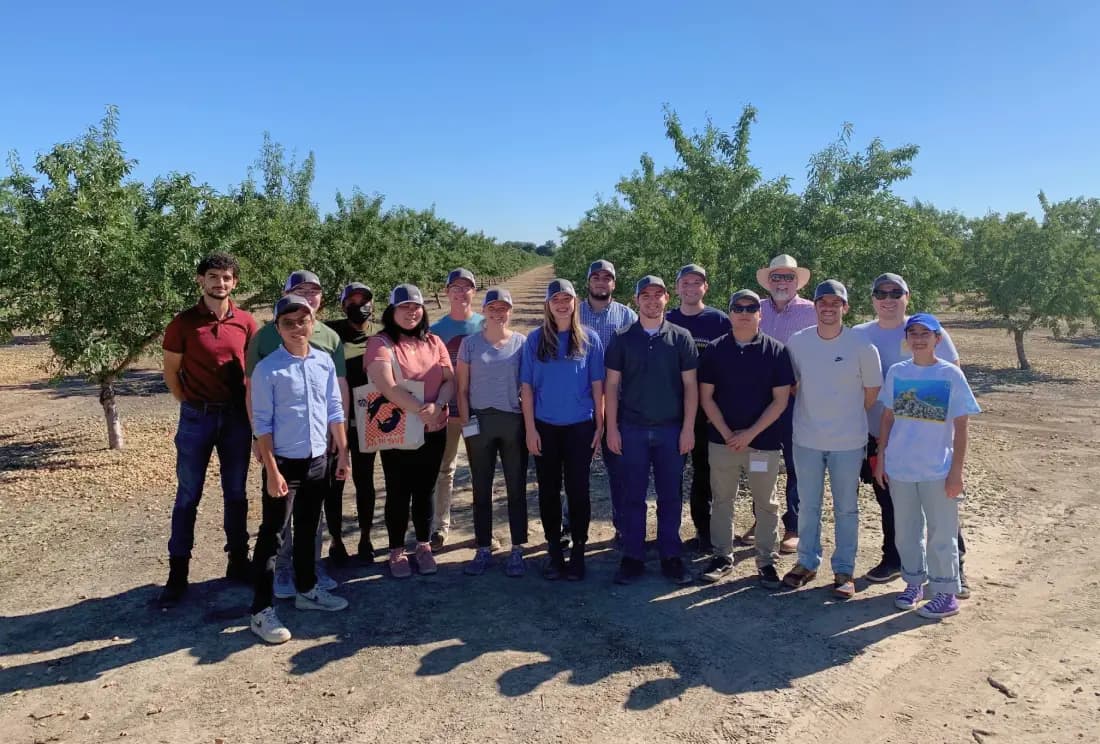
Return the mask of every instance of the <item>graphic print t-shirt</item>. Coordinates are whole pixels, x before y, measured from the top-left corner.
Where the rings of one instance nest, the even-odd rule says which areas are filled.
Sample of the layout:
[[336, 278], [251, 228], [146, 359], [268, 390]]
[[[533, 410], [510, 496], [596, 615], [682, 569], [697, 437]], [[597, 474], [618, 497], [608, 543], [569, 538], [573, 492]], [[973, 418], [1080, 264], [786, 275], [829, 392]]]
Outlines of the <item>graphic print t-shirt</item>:
[[[463, 340], [468, 336], [480, 333], [485, 316], [474, 312], [468, 320], [454, 320], [448, 314], [432, 324], [430, 328], [431, 332], [440, 338], [444, 344], [450, 356], [452, 368], [457, 366], [458, 353]], [[454, 394], [449, 402], [451, 415], [457, 415], [457, 384]]]
[[878, 399], [895, 414], [886, 450], [885, 471], [890, 478], [905, 482], [937, 481], [946, 478], [951, 466], [953, 454], [954, 421], [957, 417], [980, 413], [980, 409], [961, 369], [941, 359], [931, 366], [921, 366], [908, 359], [893, 365], [889, 370]]

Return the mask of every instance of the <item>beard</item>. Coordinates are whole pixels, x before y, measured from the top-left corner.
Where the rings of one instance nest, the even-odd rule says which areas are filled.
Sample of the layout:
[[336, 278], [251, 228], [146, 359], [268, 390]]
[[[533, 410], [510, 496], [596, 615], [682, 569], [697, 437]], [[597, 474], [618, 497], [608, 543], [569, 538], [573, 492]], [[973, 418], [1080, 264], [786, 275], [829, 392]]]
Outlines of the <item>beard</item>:
[[608, 292], [599, 292], [589, 289], [589, 297], [596, 300], [601, 302], [609, 300], [612, 295]]
[[216, 288], [214, 289], [205, 289], [204, 294], [209, 297], [220, 300], [227, 298], [229, 294], [229, 290], [222, 288]]
[[771, 295], [773, 299], [781, 301], [789, 301], [794, 297], [795, 293], [793, 289], [786, 287], [772, 290]]

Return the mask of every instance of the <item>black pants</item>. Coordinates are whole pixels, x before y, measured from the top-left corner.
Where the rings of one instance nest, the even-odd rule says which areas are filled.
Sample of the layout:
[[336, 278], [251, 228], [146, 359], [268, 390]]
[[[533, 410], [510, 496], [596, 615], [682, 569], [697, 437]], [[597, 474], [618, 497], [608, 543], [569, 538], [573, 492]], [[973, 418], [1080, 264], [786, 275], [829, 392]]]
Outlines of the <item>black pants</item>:
[[[373, 476], [375, 459], [375, 452], [360, 452], [357, 429], [353, 421], [348, 430], [348, 439], [353, 481], [356, 493], [357, 516], [361, 541], [369, 541], [376, 500], [376, 493]], [[335, 479], [335, 462], [330, 463], [329, 488], [325, 499], [324, 510], [329, 533], [335, 542], [342, 539], [344, 480]]]
[[[876, 500], [880, 507], [883, 541], [882, 546], [883, 562], [893, 566], [900, 566], [901, 562], [895, 543], [895, 528], [894, 507], [888, 485], [884, 487], [880, 486], [874, 478], [870, 458], [874, 456], [885, 456], [878, 453], [877, 438], [869, 437], [867, 452], [867, 458], [864, 462], [860, 478], [865, 482], [869, 482], [874, 490]], [[961, 527], [957, 536], [960, 568], [964, 564], [966, 549]]]
[[487, 548], [491, 545], [493, 508], [492, 497], [493, 481], [498, 454], [506, 486], [508, 513], [512, 545], [524, 545], [528, 539], [528, 523], [526, 489], [526, 477], [528, 458], [522, 414], [491, 409], [474, 410], [479, 426], [479, 434], [465, 439], [472, 480], [475, 538], [477, 548]]
[[563, 477], [569, 513], [571, 534], [574, 544], [583, 545], [587, 543], [591, 512], [589, 475], [594, 451], [591, 445], [595, 432], [595, 422], [591, 420], [569, 425], [560, 426], [536, 420], [536, 426], [541, 442], [542, 455], [535, 455], [536, 470], [539, 489], [539, 510], [545, 536], [552, 554], [560, 549], [562, 511], [561, 496]]
[[708, 456], [709, 443], [707, 433], [707, 422], [705, 414], [700, 410], [695, 422], [695, 444], [691, 454], [693, 473], [690, 497], [690, 509], [691, 517], [700, 541], [706, 543], [710, 541], [710, 530], [712, 495], [710, 483], [710, 472]]
[[411, 513], [417, 542], [429, 542], [433, 512], [433, 494], [445, 448], [447, 432], [445, 428], [434, 432], [426, 432], [424, 445], [415, 450], [382, 450], [381, 456], [386, 492], [385, 516], [390, 550], [404, 547], [405, 535]]
[[280, 543], [289, 508], [292, 514], [293, 532], [303, 538], [293, 541], [293, 563], [297, 590], [302, 593], [310, 592], [316, 583], [314, 560], [315, 541], [311, 538], [316, 532], [327, 487], [328, 456], [322, 455], [311, 459], [276, 458], [278, 470], [288, 484], [288, 495], [280, 498], [271, 497], [267, 490], [267, 472], [263, 472], [262, 520], [253, 555], [253, 568], [255, 576], [255, 592], [251, 610], [254, 615], [273, 604], [274, 559]]

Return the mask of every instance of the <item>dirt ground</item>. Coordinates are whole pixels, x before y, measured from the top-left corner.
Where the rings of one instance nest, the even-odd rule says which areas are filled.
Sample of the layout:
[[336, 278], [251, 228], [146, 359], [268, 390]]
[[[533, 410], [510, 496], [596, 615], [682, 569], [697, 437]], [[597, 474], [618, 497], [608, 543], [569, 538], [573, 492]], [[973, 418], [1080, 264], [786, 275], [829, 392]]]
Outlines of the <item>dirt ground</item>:
[[[851, 602], [833, 602], [826, 574], [805, 590], [789, 593], [764, 591], [755, 581], [751, 549], [740, 548], [735, 577], [717, 585], [670, 586], [655, 570], [633, 587], [614, 586], [606, 480], [598, 458], [593, 467], [594, 549], [588, 580], [581, 583], [545, 583], [533, 569], [524, 579], [463, 576], [460, 566], [472, 556], [468, 472], [460, 467], [454, 534], [436, 576], [397, 582], [378, 565], [335, 572], [352, 607], [343, 613], [304, 613], [285, 601], [278, 606], [295, 639], [279, 647], [266, 646], [246, 629], [250, 590], [225, 581], [216, 460], [199, 520], [188, 602], [163, 611], [153, 602], [167, 574], [166, 545], [173, 497], [176, 408], [162, 384], [155, 359], [129, 376], [120, 402], [130, 448], [109, 452], [95, 391], [76, 379], [48, 386], [39, 367], [47, 353], [40, 340], [26, 339], [0, 349], [0, 742], [132, 742], [808, 742], [1100, 742], [1100, 509], [1094, 484], [1100, 479], [1100, 337], [1058, 341], [1041, 332], [1028, 337], [1034, 372], [1016, 372], [1010, 338], [979, 321], [949, 316], [949, 326], [985, 413], [974, 420], [965, 517], [972, 596], [958, 616], [936, 623], [893, 609], [899, 585], [859, 585]], [[512, 280], [519, 326], [537, 323], [548, 267]], [[877, 506], [868, 488], [862, 496], [860, 572], [876, 563], [880, 541]], [[534, 485], [529, 492], [534, 569], [542, 555]], [[259, 470], [250, 473], [251, 530], [258, 528]], [[344, 507], [349, 546], [357, 542], [353, 497]], [[738, 504], [739, 533], [750, 520], [745, 498]], [[380, 497], [374, 542], [383, 542]], [[506, 535], [502, 504], [494, 524]]]

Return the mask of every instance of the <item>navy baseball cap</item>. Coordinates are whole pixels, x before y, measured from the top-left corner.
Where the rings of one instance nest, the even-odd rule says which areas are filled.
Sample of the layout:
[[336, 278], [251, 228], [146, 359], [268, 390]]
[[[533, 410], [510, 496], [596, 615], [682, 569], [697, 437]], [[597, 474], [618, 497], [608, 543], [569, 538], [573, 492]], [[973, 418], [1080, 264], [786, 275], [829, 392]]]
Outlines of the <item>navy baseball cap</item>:
[[677, 275], [677, 281], [678, 281], [688, 274], [697, 274], [705, 281], [707, 281], [707, 274], [704, 268], [696, 264], [692, 263], [680, 268]]
[[595, 273], [599, 271], [606, 271], [610, 273], [613, 278], [617, 278], [615, 266], [609, 261], [605, 259], [599, 259], [590, 264], [588, 269], [586, 278], [590, 278]]
[[288, 295], [279, 299], [276, 303], [274, 309], [274, 319], [277, 320], [282, 316], [300, 309], [305, 309], [309, 311], [310, 315], [314, 314], [313, 308], [304, 298], [294, 295]]
[[510, 307], [514, 305], [512, 297], [508, 289], [500, 287], [495, 287], [490, 289], [485, 293], [483, 301], [483, 307], [487, 307], [490, 303], [498, 301], [507, 303]]
[[761, 299], [757, 293], [748, 289], [742, 289], [732, 294], [729, 300], [729, 307], [732, 308], [738, 300], [750, 300], [759, 305], [761, 303]]
[[472, 284], [475, 289], [477, 288], [477, 282], [472, 272], [464, 268], [456, 268], [449, 273], [447, 278], [446, 285], [448, 288], [458, 280], [461, 279], [466, 279]]
[[841, 282], [832, 279], [828, 279], [818, 284], [815, 290], [814, 297], [815, 302], [823, 297], [832, 295], [839, 297], [847, 304], [848, 302], [848, 296], [846, 288]]
[[340, 295], [340, 301], [341, 305], [353, 294], [358, 293], [362, 293], [366, 294], [368, 303], [373, 300], [373, 291], [365, 284], [358, 282], [352, 282], [345, 286]]
[[653, 275], [646, 275], [637, 282], [635, 288], [635, 296], [641, 295], [642, 291], [648, 287], [653, 286], [657, 286], [664, 290], [667, 295], [667, 288], [664, 282], [660, 277]]
[[942, 335], [943, 331], [941, 323], [934, 315], [927, 313], [919, 313], [913, 315], [908, 318], [905, 324], [905, 331], [908, 332], [909, 328], [915, 325], [921, 325], [925, 327], [930, 331]]
[[405, 283], [395, 286], [390, 294], [389, 304], [392, 306], [408, 303], [415, 303], [424, 306], [424, 300], [420, 289], [414, 285]]
[[284, 292], [289, 292], [296, 287], [302, 284], [310, 283], [315, 285], [320, 288], [322, 286], [320, 281], [316, 274], [307, 270], [299, 270], [291, 273], [284, 285]]
[[905, 280], [900, 275], [893, 273], [884, 273], [875, 278], [872, 285], [872, 292], [878, 290], [882, 284], [891, 283], [895, 284], [907, 294], [911, 293]]
[[550, 300], [555, 294], [564, 293], [576, 298], [577, 294], [572, 282], [566, 279], [554, 279], [548, 284], [545, 297], [546, 300]]

